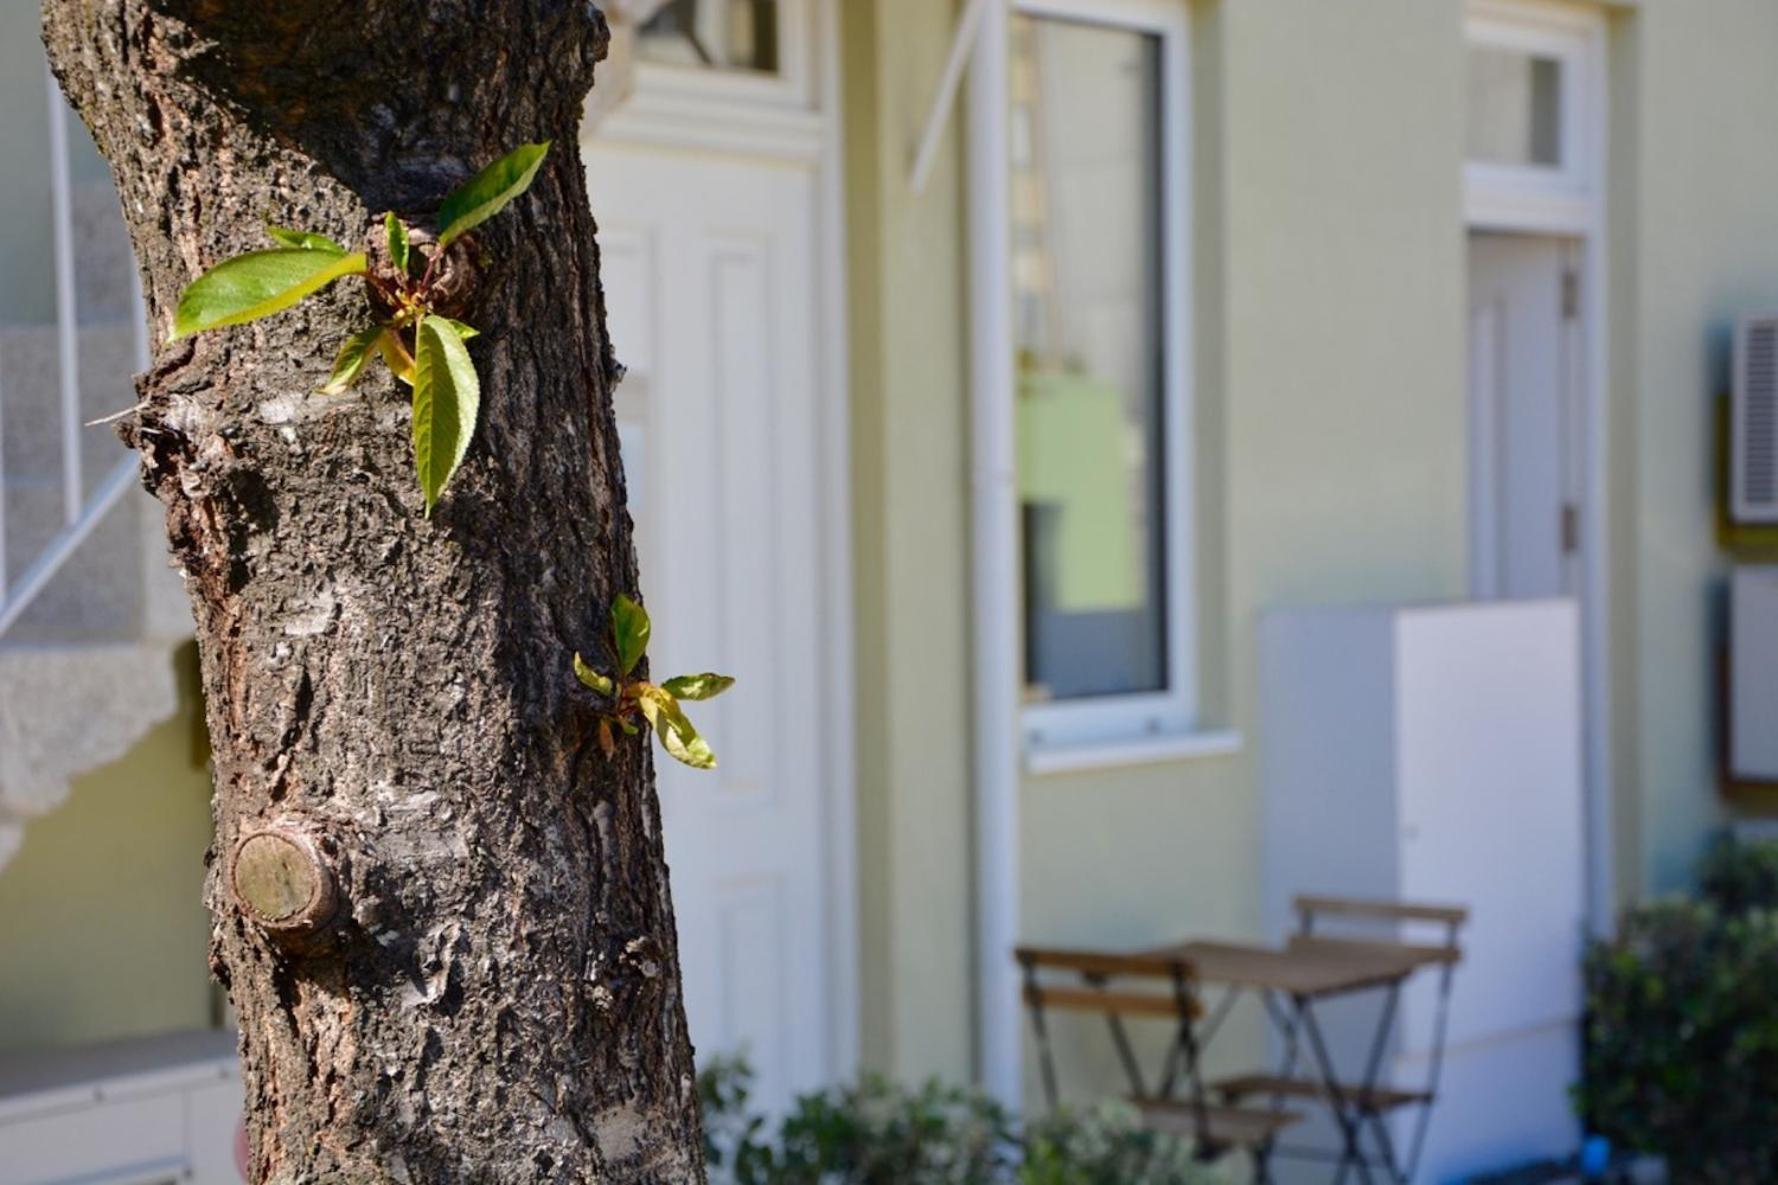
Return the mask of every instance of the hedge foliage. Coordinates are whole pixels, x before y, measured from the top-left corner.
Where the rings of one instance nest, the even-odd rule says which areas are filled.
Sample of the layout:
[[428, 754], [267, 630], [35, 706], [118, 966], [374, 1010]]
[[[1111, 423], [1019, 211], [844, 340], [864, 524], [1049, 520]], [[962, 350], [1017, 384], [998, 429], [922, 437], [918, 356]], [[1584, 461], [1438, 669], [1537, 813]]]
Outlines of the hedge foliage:
[[1114, 1104], [1081, 1114], [1067, 1113], [1021, 1126], [1007, 1112], [982, 1093], [935, 1084], [907, 1090], [877, 1077], [799, 1098], [789, 1114], [775, 1124], [749, 1109], [752, 1073], [743, 1060], [720, 1059], [705, 1067], [699, 1078], [711, 1180], [736, 1185], [1217, 1185], [1224, 1177], [1194, 1160], [1186, 1143], [1139, 1128], [1133, 1110]]
[[1594, 945], [1586, 960], [1587, 1009], [1583, 1077], [1576, 1098], [1585, 1123], [1627, 1149], [1666, 1157], [1674, 1185], [1738, 1185], [1778, 1181], [1778, 843], [1723, 843], [1708, 856], [1701, 871], [1702, 899], [1661, 901], [1628, 912], [1615, 940]]

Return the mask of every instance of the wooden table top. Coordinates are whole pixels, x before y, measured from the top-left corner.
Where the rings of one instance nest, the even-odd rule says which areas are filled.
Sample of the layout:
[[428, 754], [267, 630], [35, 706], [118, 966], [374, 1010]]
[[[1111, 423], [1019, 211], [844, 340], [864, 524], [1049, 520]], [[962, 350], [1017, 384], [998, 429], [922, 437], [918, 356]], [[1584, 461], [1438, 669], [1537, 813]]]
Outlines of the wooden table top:
[[1018, 957], [1034, 966], [1069, 971], [1103, 979], [1168, 977], [1179, 966], [1198, 982], [1308, 996], [1330, 995], [1397, 983], [1423, 967], [1455, 963], [1462, 957], [1459, 948], [1300, 934], [1281, 947], [1208, 940], [1194, 940], [1141, 950], [1089, 950], [1077, 948], [1020, 947]]
[[1213, 941], [1191, 941], [1140, 952], [1145, 957], [1177, 958], [1189, 963], [1198, 982], [1275, 991], [1304, 996], [1329, 995], [1397, 983], [1432, 960], [1423, 948], [1401, 947], [1380, 943], [1349, 943], [1323, 939], [1297, 942], [1286, 948]]

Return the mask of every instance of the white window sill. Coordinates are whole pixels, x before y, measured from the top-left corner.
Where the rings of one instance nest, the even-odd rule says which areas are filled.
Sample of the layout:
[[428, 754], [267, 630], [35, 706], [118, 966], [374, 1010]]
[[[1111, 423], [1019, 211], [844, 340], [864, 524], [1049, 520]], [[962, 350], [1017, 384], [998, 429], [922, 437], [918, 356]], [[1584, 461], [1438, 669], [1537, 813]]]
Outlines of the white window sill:
[[1029, 774], [1039, 776], [1164, 763], [1233, 755], [1241, 750], [1244, 740], [1238, 731], [1228, 729], [1134, 738], [1119, 741], [1027, 746], [1024, 755], [1024, 769]]

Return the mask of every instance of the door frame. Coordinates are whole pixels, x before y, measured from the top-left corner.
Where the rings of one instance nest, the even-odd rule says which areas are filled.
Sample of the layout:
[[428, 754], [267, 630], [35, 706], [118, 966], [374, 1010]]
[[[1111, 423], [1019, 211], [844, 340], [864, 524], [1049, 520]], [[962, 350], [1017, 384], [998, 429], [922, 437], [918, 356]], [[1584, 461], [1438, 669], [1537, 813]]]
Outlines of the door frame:
[[1571, 405], [1578, 409], [1576, 453], [1580, 456], [1578, 599], [1581, 619], [1587, 911], [1589, 929], [1597, 936], [1613, 931], [1617, 900], [1615, 806], [1612, 793], [1609, 522], [1607, 517], [1609, 461], [1606, 151], [1608, 129], [1607, 20], [1604, 10], [1551, 0], [1468, 0], [1462, 49], [1478, 44], [1509, 44], [1557, 55], [1574, 77], [1562, 90], [1564, 135], [1574, 147], [1574, 157], [1555, 172], [1464, 163], [1464, 233], [1493, 231], [1561, 237], [1575, 244], [1578, 296], [1572, 327]]
[[815, 178], [817, 219], [814, 235], [818, 399], [820, 592], [819, 651], [825, 687], [819, 696], [822, 793], [824, 996], [828, 1078], [841, 1081], [856, 1074], [860, 1063], [860, 947], [855, 736], [856, 671], [852, 557], [850, 415], [840, 0], [795, 0], [779, 10], [801, 26], [792, 40], [814, 50], [786, 58], [790, 77], [767, 84], [755, 77], [652, 67], [637, 70], [635, 94], [601, 123], [596, 138], [647, 147], [745, 156], [809, 166]]

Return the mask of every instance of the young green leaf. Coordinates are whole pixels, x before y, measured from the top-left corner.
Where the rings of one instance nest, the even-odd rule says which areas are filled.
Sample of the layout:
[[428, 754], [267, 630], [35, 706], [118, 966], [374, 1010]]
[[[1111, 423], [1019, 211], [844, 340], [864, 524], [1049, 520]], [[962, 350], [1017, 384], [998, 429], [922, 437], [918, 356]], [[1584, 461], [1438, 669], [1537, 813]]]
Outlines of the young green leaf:
[[417, 326], [415, 354], [412, 427], [417, 466], [428, 516], [464, 457], [475, 428], [479, 407], [479, 381], [463, 340], [445, 319], [427, 314]]
[[613, 679], [599, 673], [584, 662], [578, 651], [574, 656], [573, 667], [577, 679], [586, 687], [602, 695], [611, 696], [616, 691]]
[[459, 336], [462, 340], [467, 341], [479, 335], [479, 330], [463, 322], [448, 318], [443, 318], [457, 330]]
[[651, 622], [645, 609], [626, 595], [619, 594], [613, 604], [611, 611], [612, 626], [618, 661], [620, 677], [627, 678], [644, 655], [651, 634]]
[[282, 248], [249, 253], [224, 261], [187, 286], [180, 299], [175, 314], [173, 339], [210, 329], [252, 321], [285, 309], [337, 279], [366, 271], [366, 258], [362, 253], [342, 254], [319, 249]]
[[669, 754], [686, 765], [700, 769], [714, 769], [717, 765], [717, 759], [712, 749], [683, 715], [679, 713], [676, 724], [670, 723], [664, 732], [657, 725], [657, 732]]
[[700, 701], [713, 698], [730, 688], [735, 682], [734, 677], [707, 672], [701, 674], [680, 676], [667, 680], [660, 686], [678, 700]]
[[343, 345], [337, 357], [329, 380], [321, 389], [322, 394], [335, 395], [343, 393], [360, 377], [366, 364], [379, 346], [381, 337], [390, 331], [385, 325], [376, 324], [349, 337]]
[[442, 204], [438, 216], [439, 233], [437, 246], [440, 251], [464, 233], [488, 219], [525, 192], [532, 182], [550, 145], [546, 142], [523, 145], [485, 167], [448, 195]]
[[336, 254], [345, 254], [346, 250], [341, 244], [327, 236], [313, 232], [299, 231], [278, 226], [268, 223], [266, 227], [266, 233], [273, 241], [284, 247], [298, 249], [327, 251]]
[[405, 276], [409, 270], [410, 244], [406, 226], [391, 210], [385, 214], [385, 227], [388, 247], [392, 262], [399, 273]]
[[701, 769], [714, 769], [717, 763], [714, 753], [684, 714], [675, 697], [660, 687], [644, 686], [637, 705], [651, 724], [668, 753], [683, 763]]
[[377, 348], [392, 372], [401, 381], [412, 388], [415, 382], [413, 359], [404, 346], [396, 329], [390, 328], [387, 332], [378, 337], [376, 341]]

